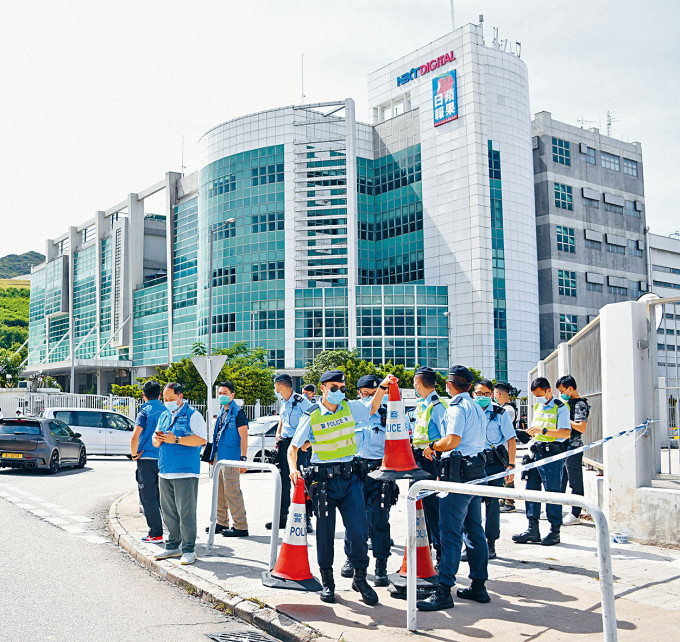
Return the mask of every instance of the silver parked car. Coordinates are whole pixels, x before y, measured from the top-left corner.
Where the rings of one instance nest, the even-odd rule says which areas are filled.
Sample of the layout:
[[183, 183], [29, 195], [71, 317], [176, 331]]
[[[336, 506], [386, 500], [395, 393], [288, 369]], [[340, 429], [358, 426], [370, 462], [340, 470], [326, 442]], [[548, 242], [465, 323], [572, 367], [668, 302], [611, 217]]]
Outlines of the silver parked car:
[[271, 463], [275, 444], [275, 437], [280, 417], [278, 416], [271, 416], [253, 420], [249, 422], [248, 431], [248, 440], [247, 457], [248, 461]]
[[88, 460], [86, 446], [80, 438], [80, 433], [75, 433], [61, 421], [54, 419], [19, 417], [17, 418], [0, 418], [0, 468], [9, 467], [16, 468], [43, 469], [53, 475], [63, 466], [72, 466], [83, 468]]

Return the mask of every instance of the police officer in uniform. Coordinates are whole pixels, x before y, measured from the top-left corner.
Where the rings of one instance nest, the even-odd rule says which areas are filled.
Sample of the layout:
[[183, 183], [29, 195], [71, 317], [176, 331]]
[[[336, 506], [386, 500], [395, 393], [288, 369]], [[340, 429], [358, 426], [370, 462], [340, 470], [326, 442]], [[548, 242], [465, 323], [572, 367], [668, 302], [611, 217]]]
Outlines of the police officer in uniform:
[[[285, 528], [291, 497], [290, 471], [288, 466], [287, 451], [299, 422], [304, 413], [314, 407], [307, 397], [294, 392], [292, 379], [289, 374], [283, 373], [275, 377], [274, 382], [276, 396], [281, 403], [280, 418], [276, 436], [276, 463], [280, 469], [282, 486], [281, 493], [281, 503], [279, 528]], [[299, 451], [298, 456], [298, 466], [307, 464], [307, 459], [305, 451]], [[307, 523], [308, 532], [313, 532], [311, 521], [308, 516]], [[271, 530], [273, 524], [269, 522], [264, 525], [267, 530]]]
[[[533, 454], [533, 462], [564, 452], [568, 446], [571, 429], [569, 407], [560, 400], [553, 397], [549, 381], [542, 376], [531, 382], [531, 391], [535, 398], [534, 413], [532, 426], [526, 431], [534, 438], [529, 449]], [[517, 543], [540, 543], [545, 546], [560, 544], [560, 530], [562, 523], [562, 509], [560, 505], [548, 504], [545, 509], [551, 526], [550, 534], [541, 539], [539, 528], [539, 521], [541, 506], [539, 502], [526, 502], [526, 514], [529, 521], [529, 527], [525, 532], [513, 535], [512, 540]], [[523, 477], [527, 479], [526, 490], [540, 490], [542, 485], [546, 492], [562, 492], [561, 481], [563, 461], [559, 460], [527, 471]]]
[[[512, 389], [509, 383], [503, 382], [496, 382], [494, 386], [493, 396], [494, 402], [501, 406], [509, 416], [514, 430], [515, 430], [516, 443], [518, 438], [523, 443], [527, 443], [531, 439], [524, 431], [518, 432], [517, 427], [518, 422], [517, 409], [510, 399], [510, 393]], [[516, 512], [515, 503], [513, 499], [502, 499], [499, 501], [500, 507], [500, 512]], [[514, 476], [509, 476], [505, 478], [504, 486], [508, 488], [514, 488]], [[515, 460], [511, 458], [510, 463], [514, 465]]]
[[[448, 406], [448, 401], [439, 398], [435, 390], [436, 382], [436, 372], [430, 367], [420, 367], [415, 371], [413, 387], [418, 398], [415, 413], [416, 420], [413, 432], [413, 450], [416, 463], [434, 479], [438, 476], [437, 461], [426, 458], [422, 453], [430, 442], [438, 440], [446, 433], [445, 417]], [[424, 498], [422, 502], [428, 531], [428, 537], [436, 551], [437, 567], [440, 563], [441, 551], [439, 532], [439, 498], [435, 493]]]
[[[446, 609], [454, 606], [451, 594], [461, 557], [461, 549], [464, 536], [469, 558], [471, 587], [456, 591], [459, 597], [485, 603], [491, 601], [484, 585], [487, 579], [488, 554], [487, 543], [481, 521], [481, 497], [451, 493], [440, 499], [439, 521], [440, 525], [441, 557], [438, 588], [427, 599], [417, 602], [418, 609], [428, 611]], [[446, 433], [441, 439], [431, 442], [424, 450], [424, 456], [431, 460], [437, 451], [442, 453], [440, 477], [444, 481], [465, 482], [484, 477], [484, 429], [486, 418], [483, 409], [470, 398], [469, 391], [474, 377], [467, 368], [458, 364], [450, 369], [447, 381], [447, 389], [452, 397], [447, 410], [446, 423]]]
[[[582, 435], [586, 431], [590, 408], [586, 399], [580, 397], [575, 379], [572, 375], [565, 375], [557, 380], [556, 387], [561, 392], [561, 400], [568, 404], [570, 410], [571, 434], [569, 441], [569, 448], [574, 449], [583, 446]], [[566, 458], [564, 462], [561, 490], [565, 493], [568, 482], [573, 494], [584, 496], [583, 469], [582, 464], [583, 456], [582, 452]], [[581, 506], [572, 506], [572, 511], [563, 518], [563, 525], [574, 525], [580, 523]]]
[[[390, 535], [389, 512], [398, 495], [398, 489], [394, 481], [375, 480], [367, 475], [381, 466], [385, 448], [387, 410], [382, 404], [376, 413], [370, 416], [367, 421], [357, 422], [356, 427], [357, 455], [354, 461], [357, 467], [359, 476], [362, 482], [373, 555], [376, 560], [374, 585], [385, 587], [389, 585], [387, 573], [387, 560], [390, 554]], [[359, 379], [357, 386], [361, 398], [365, 400], [370, 399], [377, 391], [381, 382], [380, 378], [374, 375], [367, 375]], [[346, 537], [345, 544], [346, 561], [340, 575], [348, 578], [353, 576], [354, 572], [349, 556], [349, 542]]]
[[[483, 379], [476, 384], [474, 388], [475, 400], [485, 412], [485, 457], [486, 461], [485, 476], [493, 475], [514, 468], [516, 449], [516, 438], [514, 429], [509, 415], [504, 408], [492, 401], [493, 385], [489, 379]], [[495, 542], [500, 536], [500, 506], [498, 498], [484, 498], [485, 508], [485, 532], [489, 553], [489, 559], [496, 559]], [[488, 481], [489, 485], [502, 487], [504, 483], [504, 478]], [[513, 476], [509, 476], [511, 482]]]
[[356, 453], [355, 425], [365, 421], [378, 410], [389, 384], [395, 379], [391, 374], [386, 377], [371, 399], [347, 401], [344, 372], [337, 370], [324, 373], [320, 378], [321, 399], [318, 407], [305, 413], [299, 423], [288, 451], [290, 478], [294, 485], [302, 475], [296, 467], [298, 450], [309, 441], [312, 449], [311, 465], [304, 470], [306, 484], [317, 517], [316, 528], [317, 555], [323, 587], [321, 601], [335, 603], [335, 587], [333, 572], [336, 508], [340, 511], [345, 526], [349, 560], [354, 570], [352, 588], [360, 593], [364, 602], [370, 605], [378, 603], [378, 596], [365, 578], [369, 561], [367, 542], [367, 516], [362, 484], [352, 461]]

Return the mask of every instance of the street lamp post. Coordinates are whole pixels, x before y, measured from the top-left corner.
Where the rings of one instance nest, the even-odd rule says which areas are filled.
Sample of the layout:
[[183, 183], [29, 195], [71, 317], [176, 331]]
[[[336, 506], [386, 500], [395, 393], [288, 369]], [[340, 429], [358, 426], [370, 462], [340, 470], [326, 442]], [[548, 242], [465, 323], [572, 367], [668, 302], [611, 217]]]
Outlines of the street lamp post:
[[[209, 382], [207, 396], [207, 409], [208, 425], [211, 429], [212, 408], [211, 406], [212, 398], [212, 365], [211, 361], [212, 347], [212, 318], [213, 296], [213, 252], [214, 236], [216, 228], [210, 229], [209, 240], [209, 258], [208, 281], [208, 324], [206, 373]], [[224, 221], [223, 225], [231, 225], [236, 222], [236, 218], [230, 218]]]
[[447, 328], [448, 348], [448, 352], [449, 356], [447, 361], [448, 361], [450, 366], [451, 361], [452, 347], [451, 326], [451, 322], [452, 316], [450, 310], [443, 313], [447, 319]]

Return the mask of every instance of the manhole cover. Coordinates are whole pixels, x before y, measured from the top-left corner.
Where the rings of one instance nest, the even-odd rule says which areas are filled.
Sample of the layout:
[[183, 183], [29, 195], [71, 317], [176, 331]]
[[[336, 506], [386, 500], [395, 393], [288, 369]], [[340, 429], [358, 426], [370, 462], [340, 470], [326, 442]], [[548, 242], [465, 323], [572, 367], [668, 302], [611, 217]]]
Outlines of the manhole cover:
[[263, 633], [255, 631], [245, 631], [247, 632], [211, 634], [206, 634], [208, 638], [216, 642], [277, 642], [277, 639]]

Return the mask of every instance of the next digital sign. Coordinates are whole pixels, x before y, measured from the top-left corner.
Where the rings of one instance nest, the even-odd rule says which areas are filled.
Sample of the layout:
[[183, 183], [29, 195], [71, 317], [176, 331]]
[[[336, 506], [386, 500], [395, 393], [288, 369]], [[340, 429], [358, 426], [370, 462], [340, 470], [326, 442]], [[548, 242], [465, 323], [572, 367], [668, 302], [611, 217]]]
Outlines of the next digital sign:
[[412, 80], [417, 78], [419, 74], [422, 76], [456, 59], [453, 50], [435, 59], [413, 68], [408, 72], [402, 75], [397, 78], [397, 86], [400, 86]]

